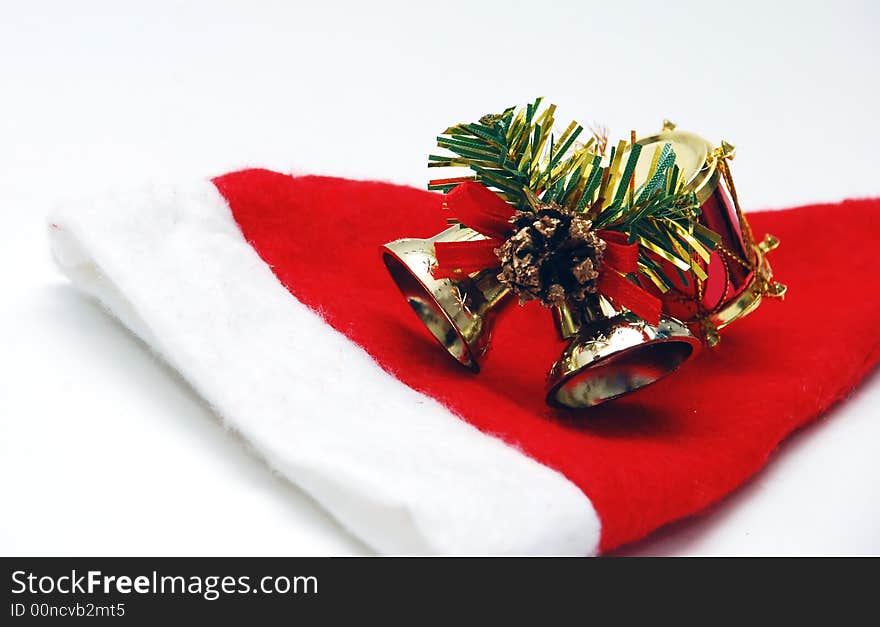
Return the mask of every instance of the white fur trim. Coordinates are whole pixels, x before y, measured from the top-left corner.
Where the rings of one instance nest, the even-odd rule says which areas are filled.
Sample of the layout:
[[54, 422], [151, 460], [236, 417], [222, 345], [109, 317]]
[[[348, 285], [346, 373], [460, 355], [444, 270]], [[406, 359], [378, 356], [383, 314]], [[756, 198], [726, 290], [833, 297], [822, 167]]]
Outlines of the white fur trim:
[[433, 399], [415, 392], [382, 370], [366, 353], [289, 294], [241, 234], [224, 199], [209, 181], [191, 185], [155, 187], [70, 207], [54, 217], [50, 229], [55, 260], [76, 286], [97, 299], [187, 379], [230, 426], [240, 432], [273, 467], [309, 492], [347, 528], [381, 552], [400, 554], [593, 554], [597, 549], [601, 524], [588, 498], [563, 476], [457, 418]]

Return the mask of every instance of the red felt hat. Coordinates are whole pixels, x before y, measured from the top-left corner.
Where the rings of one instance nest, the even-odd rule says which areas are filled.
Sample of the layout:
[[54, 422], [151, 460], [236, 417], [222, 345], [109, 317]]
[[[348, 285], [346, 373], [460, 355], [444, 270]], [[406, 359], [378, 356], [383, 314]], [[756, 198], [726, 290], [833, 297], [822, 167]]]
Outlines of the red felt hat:
[[544, 376], [562, 350], [548, 311], [536, 303], [511, 307], [496, 327], [493, 345], [477, 375], [451, 360], [412, 313], [389, 277], [377, 251], [379, 245], [402, 236], [428, 237], [444, 229], [440, 195], [388, 184], [247, 170], [188, 187], [168, 188], [63, 212], [53, 220], [54, 249], [60, 265], [78, 285], [96, 296], [170, 362], [272, 465], [310, 492], [347, 527], [382, 552], [594, 554], [639, 538], [667, 522], [692, 514], [723, 497], [760, 469], [781, 439], [844, 397], [880, 358], [880, 302], [872, 288], [879, 287], [872, 243], [880, 238], [879, 200], [863, 200], [749, 215], [756, 235], [771, 232], [783, 242], [773, 254], [774, 273], [790, 287], [785, 302], [771, 302], [725, 330], [720, 347], [704, 351], [671, 376], [628, 397], [580, 412], [551, 409], [544, 402]]

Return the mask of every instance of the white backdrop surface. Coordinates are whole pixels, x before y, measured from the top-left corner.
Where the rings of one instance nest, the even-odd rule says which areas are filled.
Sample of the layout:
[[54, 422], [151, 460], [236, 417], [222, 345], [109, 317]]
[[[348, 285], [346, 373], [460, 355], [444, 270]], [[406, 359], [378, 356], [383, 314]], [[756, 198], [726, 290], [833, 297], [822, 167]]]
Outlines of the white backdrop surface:
[[[0, 554], [369, 554], [369, 549], [353, 539], [297, 488], [276, 477], [223, 428], [193, 391], [98, 307], [73, 291], [52, 267], [44, 230], [45, 214], [61, 202], [147, 181], [204, 177], [247, 166], [388, 180], [422, 187], [429, 176], [424, 164], [438, 129], [542, 94], [559, 105], [559, 117], [604, 123], [617, 135], [654, 130], [665, 116], [714, 140], [726, 138], [738, 146], [735, 173], [743, 204], [753, 210], [879, 194], [880, 96], [880, 5], [871, 2], [797, 3], [383, 2], [12, 2], [0, 1], [0, 399]], [[785, 443], [766, 469], [736, 493], [702, 515], [676, 523], [620, 553], [651, 555], [880, 553], [880, 375], [875, 371], [850, 399]]]

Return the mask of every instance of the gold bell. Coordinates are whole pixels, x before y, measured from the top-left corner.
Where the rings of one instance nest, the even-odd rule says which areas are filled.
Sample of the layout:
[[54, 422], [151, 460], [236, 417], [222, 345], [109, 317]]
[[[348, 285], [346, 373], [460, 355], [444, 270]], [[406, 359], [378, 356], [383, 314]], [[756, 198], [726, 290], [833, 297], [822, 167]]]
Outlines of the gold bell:
[[497, 280], [497, 270], [486, 270], [467, 275], [460, 279], [434, 278], [432, 271], [437, 262], [434, 247], [434, 243], [483, 239], [482, 235], [471, 229], [454, 226], [429, 239], [407, 238], [391, 242], [382, 247], [383, 260], [391, 276], [411, 307], [432, 334], [454, 359], [475, 372], [479, 371], [478, 361], [488, 347], [494, 316], [511, 291]]
[[676, 370], [680, 365], [699, 352], [702, 344], [682, 322], [667, 316], [662, 316], [658, 325], [648, 323], [627, 310], [618, 310], [605, 298], [599, 297], [593, 306], [586, 308], [583, 320], [576, 320], [569, 307], [558, 307], [554, 314], [561, 337], [571, 340], [558, 361], [552, 367], [547, 376], [547, 403], [553, 406], [573, 408], [591, 407], [624, 395], [657, 381]]

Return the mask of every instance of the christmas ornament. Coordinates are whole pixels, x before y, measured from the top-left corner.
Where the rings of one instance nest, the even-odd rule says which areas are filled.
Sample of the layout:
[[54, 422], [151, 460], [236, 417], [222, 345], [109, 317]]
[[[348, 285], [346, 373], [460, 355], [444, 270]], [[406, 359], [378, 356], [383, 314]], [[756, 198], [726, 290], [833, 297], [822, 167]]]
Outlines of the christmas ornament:
[[[673, 281], [666, 283], [655, 283], [664, 301], [664, 308], [677, 318], [691, 324], [698, 324], [705, 342], [713, 347], [720, 341], [718, 331], [755, 310], [764, 297], [783, 298], [787, 288], [775, 280], [766, 254], [779, 246], [779, 240], [768, 233], [760, 242], [755, 240], [749, 223], [741, 209], [728, 162], [736, 155], [734, 146], [723, 140], [718, 148], [695, 134], [678, 130], [672, 122], [666, 120], [659, 134], [638, 140], [643, 150], [669, 145], [677, 155], [676, 160], [687, 180], [687, 187], [693, 191], [701, 207], [699, 222], [718, 236], [708, 256], [696, 259], [705, 277], [688, 285], [669, 273]], [[669, 268], [669, 261], [661, 260], [662, 264]]]
[[[430, 240], [398, 240], [384, 246], [384, 262], [410, 305], [443, 347], [461, 363], [476, 371], [487, 348], [494, 317], [512, 292], [522, 304], [533, 299], [552, 309], [560, 337], [570, 343], [547, 375], [547, 403], [568, 407], [589, 407], [637, 390], [671, 373], [706, 345], [718, 344], [718, 330], [755, 308], [763, 296], [782, 296], [785, 288], [774, 281], [764, 254], [778, 243], [772, 236], [756, 245], [739, 206], [727, 162], [734, 152], [726, 142], [717, 150], [696, 136], [676, 131], [670, 122], [660, 134], [641, 140], [621, 141], [607, 153], [607, 134], [602, 130], [584, 143], [576, 143], [584, 128], [573, 121], [557, 138], [553, 131], [555, 104], [542, 110], [540, 98], [530, 105], [448, 128], [437, 140], [452, 155], [430, 155], [429, 167], [469, 168], [470, 175], [432, 180], [428, 188], [446, 192], [445, 206], [453, 227]], [[686, 164], [677, 159], [677, 150], [685, 152]]]
[[383, 257], [386, 267], [406, 300], [430, 332], [454, 359], [475, 372], [479, 370], [478, 359], [487, 349], [493, 323], [498, 310], [511, 293], [508, 286], [497, 281], [497, 269], [478, 269], [455, 280], [441, 277], [434, 273], [437, 263], [434, 245], [449, 242], [484, 241], [476, 231], [454, 226], [429, 239], [408, 238], [396, 240], [383, 247]]
[[516, 231], [495, 251], [501, 262], [500, 281], [510, 286], [519, 297], [521, 303], [536, 298], [546, 305], [563, 305], [567, 296], [579, 303], [585, 301], [588, 295], [597, 293], [598, 272], [607, 245], [592, 228], [592, 222], [581, 215], [554, 204], [539, 205], [535, 212], [518, 211], [511, 220]]

